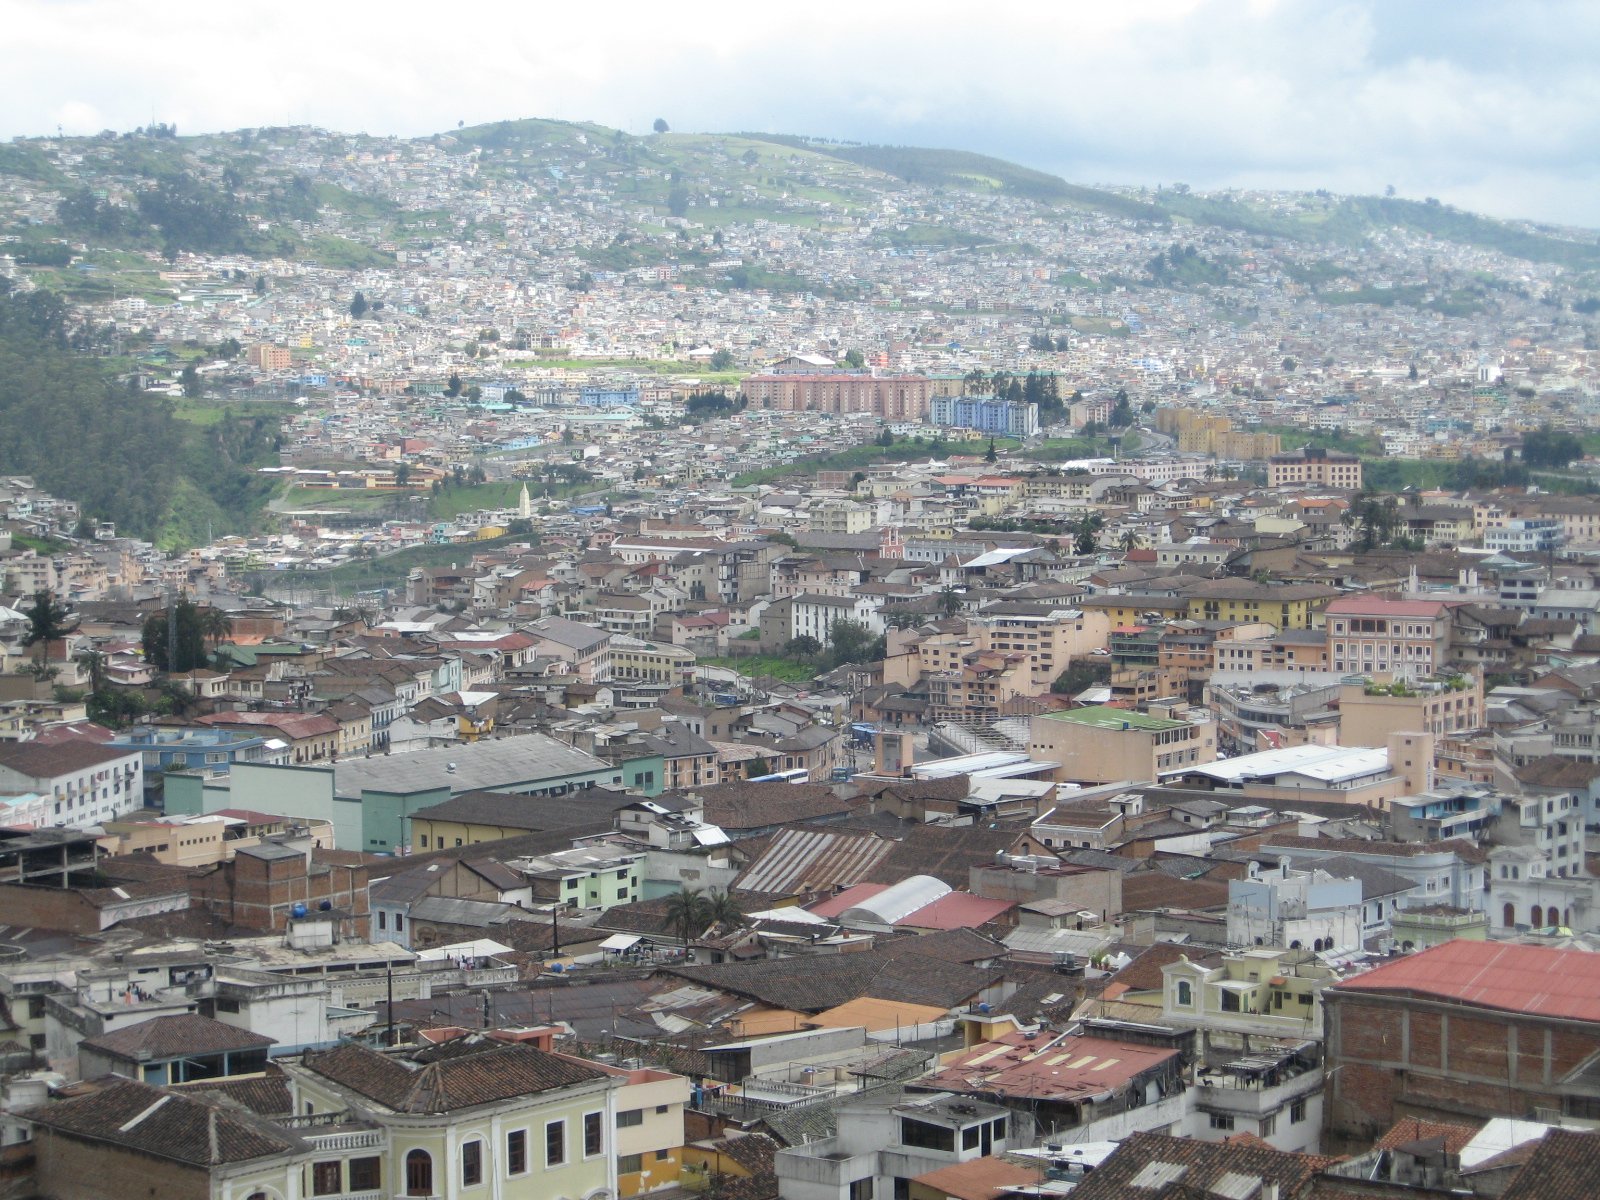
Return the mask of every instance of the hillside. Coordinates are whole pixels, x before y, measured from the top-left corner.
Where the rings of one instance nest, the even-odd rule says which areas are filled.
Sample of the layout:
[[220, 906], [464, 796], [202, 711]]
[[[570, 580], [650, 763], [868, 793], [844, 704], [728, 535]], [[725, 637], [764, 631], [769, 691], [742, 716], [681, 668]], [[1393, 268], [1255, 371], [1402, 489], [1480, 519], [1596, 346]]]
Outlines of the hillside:
[[[412, 139], [458, 159], [471, 158], [470, 178], [536, 183], [559, 209], [591, 202], [596, 188], [620, 202], [648, 206], [664, 221], [694, 208], [696, 223], [714, 228], [762, 220], [823, 231], [910, 189], [953, 189], [1018, 197], [1051, 209], [1088, 211], [1147, 225], [1208, 227], [1313, 244], [1355, 246], [1379, 230], [1396, 230], [1579, 269], [1600, 268], [1600, 236], [1487, 218], [1431, 201], [1308, 193], [1200, 194], [1184, 188], [1157, 190], [1086, 187], [1017, 163], [965, 150], [838, 143], [792, 135], [761, 133], [635, 135], [593, 124], [522, 118]], [[52, 238], [82, 239], [93, 251], [172, 255], [185, 250], [288, 259], [340, 269], [393, 265], [393, 246], [435, 227], [461, 240], [499, 237], [501, 226], [492, 215], [447, 224], [436, 199], [382, 192], [366, 184], [350, 163], [385, 152], [385, 139], [315, 131], [317, 162], [278, 153], [303, 141], [306, 130], [264, 129], [183, 138], [160, 126], [151, 131], [49, 142], [37, 139], [0, 146], [0, 173], [60, 194], [51, 219], [14, 224], [25, 258], [60, 259]], [[668, 261], [699, 268], [692, 248], [673, 245], [663, 226], [645, 225], [636, 234], [578, 251], [596, 270], [623, 270]], [[970, 231], [914, 227], [893, 244], [970, 248], [984, 241]], [[68, 174], [39, 148], [64, 144], [81, 162]], [[64, 274], [52, 282], [69, 295], [95, 298], [87, 281]], [[773, 286], [771, 279], [734, 286]]]
[[178, 419], [173, 401], [133, 392], [113, 381], [99, 360], [89, 355], [59, 299], [39, 291], [20, 297], [0, 289], [0, 471], [31, 475], [49, 492], [78, 502], [86, 519], [115, 519], [120, 531], [171, 546], [202, 544], [209, 527], [219, 534], [253, 528], [270, 489], [252, 467], [276, 460], [277, 419], [270, 415], [238, 416], [228, 413], [206, 426]]

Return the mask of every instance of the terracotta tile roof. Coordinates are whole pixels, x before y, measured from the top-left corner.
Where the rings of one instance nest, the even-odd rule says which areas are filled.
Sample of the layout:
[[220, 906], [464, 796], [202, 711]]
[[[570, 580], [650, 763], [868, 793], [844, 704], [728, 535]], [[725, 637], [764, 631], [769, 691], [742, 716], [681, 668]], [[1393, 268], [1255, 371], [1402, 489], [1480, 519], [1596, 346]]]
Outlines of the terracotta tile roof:
[[82, 739], [50, 743], [0, 743], [0, 767], [7, 768], [29, 778], [44, 779], [81, 771], [118, 761], [136, 759], [140, 752], [134, 749], [103, 746], [94, 742]]
[[804, 956], [705, 966], [663, 966], [663, 973], [688, 979], [717, 990], [795, 1011], [820, 1012], [863, 996], [950, 1008], [966, 1002], [985, 988], [1005, 978], [1005, 971], [974, 968], [921, 955], [911, 951], [893, 955], [876, 950], [833, 956]]
[[813, 784], [763, 783], [744, 782], [713, 786], [699, 791], [705, 802], [705, 820], [731, 833], [794, 824], [847, 814], [852, 811], [852, 805], [837, 798], [827, 786]]
[[1210, 952], [1198, 947], [1163, 942], [1154, 944], [1140, 954], [1128, 965], [1111, 977], [1112, 983], [1125, 985], [1126, 991], [1161, 991], [1164, 986], [1164, 977], [1161, 968], [1185, 957], [1202, 966], [1217, 965], [1221, 960], [1221, 952]]
[[1552, 1198], [1600, 1195], [1600, 1134], [1553, 1128], [1542, 1140], [1502, 1196], [1502, 1200], [1548, 1200]]
[[[1213, 1143], [1187, 1138], [1141, 1132], [1129, 1137], [1073, 1190], [1073, 1200], [1123, 1200], [1146, 1193], [1163, 1198], [1181, 1193], [1160, 1190], [1163, 1184], [1191, 1190], [1194, 1195], [1206, 1195], [1229, 1174], [1278, 1184], [1280, 1196], [1298, 1196], [1310, 1185], [1316, 1174], [1336, 1159], [1277, 1151], [1256, 1139]], [[1152, 1180], [1136, 1184], [1135, 1179]]]
[[347, 1043], [323, 1053], [308, 1053], [302, 1062], [310, 1070], [337, 1084], [400, 1113], [442, 1113], [528, 1094], [545, 1092], [606, 1079], [604, 1072], [543, 1052], [527, 1044], [494, 1042], [475, 1047], [470, 1054], [458, 1046], [450, 1057], [414, 1069], [396, 1056], [387, 1055], [357, 1043]]
[[294, 1101], [286, 1076], [274, 1066], [262, 1074], [231, 1077], [182, 1085], [174, 1089], [184, 1093], [200, 1093], [205, 1096], [222, 1095], [261, 1116], [273, 1117], [293, 1114], [295, 1110]]
[[251, 1113], [208, 1102], [209, 1097], [186, 1094], [116, 1077], [106, 1077], [88, 1092], [19, 1114], [28, 1120], [66, 1136], [121, 1146], [147, 1155], [203, 1167], [254, 1160], [300, 1149], [300, 1140]]
[[1399, 1120], [1374, 1143], [1374, 1149], [1388, 1150], [1418, 1142], [1438, 1138], [1443, 1139], [1444, 1149], [1451, 1154], [1458, 1154], [1481, 1130], [1481, 1124], [1474, 1125], [1428, 1120], [1412, 1117]]
[[1163, 908], [1204, 909], [1225, 906], [1229, 900], [1227, 882], [1209, 879], [1177, 879], [1157, 870], [1133, 872], [1123, 878], [1122, 908], [1124, 912]]
[[80, 1045], [119, 1058], [164, 1060], [182, 1057], [188, 1054], [207, 1054], [264, 1048], [277, 1043], [275, 1039], [236, 1028], [194, 1013], [186, 1013], [154, 1018], [82, 1041]]

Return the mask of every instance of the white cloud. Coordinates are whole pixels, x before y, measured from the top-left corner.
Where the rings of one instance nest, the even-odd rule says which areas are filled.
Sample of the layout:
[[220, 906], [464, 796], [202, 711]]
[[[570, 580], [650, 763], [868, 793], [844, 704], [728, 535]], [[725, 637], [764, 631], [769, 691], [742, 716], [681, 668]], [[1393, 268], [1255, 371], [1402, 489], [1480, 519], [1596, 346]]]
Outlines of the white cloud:
[[0, 69], [9, 83], [0, 136], [133, 127], [153, 120], [175, 122], [182, 132], [304, 122], [354, 132], [414, 134], [521, 115], [596, 120], [642, 133], [658, 115], [680, 129], [777, 131], [988, 150], [1081, 180], [1300, 185], [1377, 191], [1385, 184], [1496, 212], [1600, 223], [1600, 197], [1589, 187], [1593, 146], [1600, 143], [1600, 86], [1588, 67], [1600, 38], [1600, 4], [1519, 4], [1514, 22], [1491, 0], [1457, 3], [1165, 0], [1113, 5], [867, 2], [538, 5], [497, 0], [466, 6], [287, 1], [265, 11], [207, 0], [0, 0]]

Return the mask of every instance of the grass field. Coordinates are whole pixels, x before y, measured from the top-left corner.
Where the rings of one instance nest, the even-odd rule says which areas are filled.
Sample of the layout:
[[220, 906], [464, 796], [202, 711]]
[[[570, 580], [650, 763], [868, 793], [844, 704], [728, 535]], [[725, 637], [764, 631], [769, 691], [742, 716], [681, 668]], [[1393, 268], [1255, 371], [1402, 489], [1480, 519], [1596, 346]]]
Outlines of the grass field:
[[753, 656], [702, 658], [697, 659], [699, 665], [715, 666], [730, 669], [752, 678], [765, 675], [793, 683], [810, 682], [817, 675], [817, 669], [812, 665], [781, 657], [766, 655]]
[[353, 561], [324, 571], [268, 572], [264, 574], [269, 583], [310, 588], [369, 590], [384, 587], [396, 588], [402, 586], [410, 570], [418, 566], [442, 566], [454, 563], [466, 564], [476, 553], [530, 540], [527, 536], [513, 536], [459, 544], [419, 546], [381, 558]]

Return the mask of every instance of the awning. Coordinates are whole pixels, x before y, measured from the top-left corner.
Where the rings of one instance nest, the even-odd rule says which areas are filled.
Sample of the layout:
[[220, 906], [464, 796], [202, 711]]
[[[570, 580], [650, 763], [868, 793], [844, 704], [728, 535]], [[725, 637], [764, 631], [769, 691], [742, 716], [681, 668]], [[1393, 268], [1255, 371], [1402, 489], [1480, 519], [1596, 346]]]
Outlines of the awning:
[[604, 951], [621, 952], [628, 950], [640, 942], [643, 938], [639, 935], [623, 934], [616, 934], [607, 938], [599, 944], [599, 948]]

